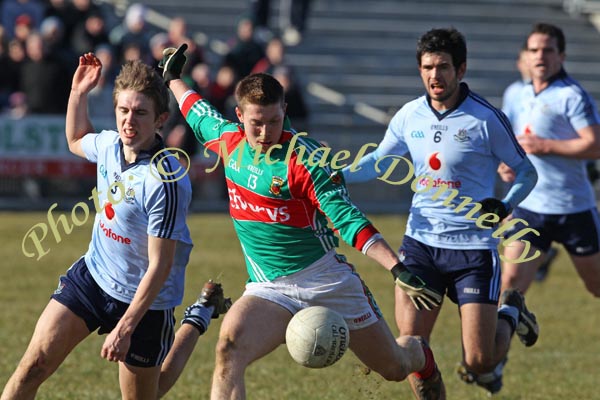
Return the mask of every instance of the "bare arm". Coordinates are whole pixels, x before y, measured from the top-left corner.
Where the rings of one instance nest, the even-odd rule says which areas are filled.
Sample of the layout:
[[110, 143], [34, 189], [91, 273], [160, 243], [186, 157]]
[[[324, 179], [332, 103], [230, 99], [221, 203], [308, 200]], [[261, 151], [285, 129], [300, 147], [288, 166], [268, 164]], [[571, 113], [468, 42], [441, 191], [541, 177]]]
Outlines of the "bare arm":
[[399, 259], [396, 253], [394, 252], [386, 241], [381, 239], [374, 242], [367, 250], [365, 254], [380, 264], [389, 271], [398, 263], [399, 263]]
[[142, 279], [134, 297], [127, 310], [116, 326], [107, 337], [103, 345], [100, 355], [110, 361], [124, 361], [131, 342], [131, 336], [136, 327], [155, 299], [163, 286], [170, 272], [174, 257], [176, 245], [176, 240], [166, 239], [149, 236], [148, 241], [148, 254], [150, 262], [147, 271]]
[[72, 153], [81, 157], [86, 158], [81, 146], [80, 141], [87, 133], [95, 131], [89, 119], [87, 108], [88, 104], [87, 94], [97, 85], [101, 74], [102, 66], [100, 60], [92, 53], [87, 53], [79, 57], [79, 65], [73, 77], [72, 85], [67, 107], [66, 120], [66, 137], [69, 149]]
[[178, 102], [178, 104], [180, 100], [185, 93], [186, 92], [191, 89], [183, 80], [179, 79], [174, 79], [169, 82], [169, 87]]
[[517, 137], [520, 144], [528, 154], [545, 155], [553, 154], [571, 158], [582, 159], [593, 159], [600, 158], [600, 125], [595, 124], [582, 128], [577, 131], [579, 137], [577, 138], [566, 140], [544, 139], [532, 133], [528, 135], [522, 135]]
[[368, 256], [376, 261], [392, 273], [396, 285], [406, 292], [410, 299], [418, 310], [425, 309], [430, 310], [441, 305], [443, 299], [442, 295], [429, 286], [420, 278], [409, 271], [401, 262], [397, 254], [393, 251], [385, 240], [382, 238], [372, 243], [368, 249], [364, 253]]

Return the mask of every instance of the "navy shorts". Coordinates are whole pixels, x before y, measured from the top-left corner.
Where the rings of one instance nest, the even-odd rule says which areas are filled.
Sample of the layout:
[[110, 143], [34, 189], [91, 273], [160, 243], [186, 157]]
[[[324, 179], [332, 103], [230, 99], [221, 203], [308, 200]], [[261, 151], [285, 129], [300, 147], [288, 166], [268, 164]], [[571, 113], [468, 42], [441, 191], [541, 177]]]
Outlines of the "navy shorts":
[[446, 294], [449, 299], [460, 306], [467, 303], [490, 304], [497, 304], [499, 298], [501, 285], [501, 268], [497, 250], [468, 250], [446, 249], [427, 245], [405, 235], [400, 251], [400, 258], [405, 266], [412, 272], [424, 280], [428, 285], [442, 294]]
[[[117, 300], [110, 296], [99, 287], [91, 275], [82, 256], [59, 280], [58, 287], [51, 297], [63, 305], [84, 320], [91, 333], [97, 329], [99, 334], [104, 334], [112, 331], [127, 309], [129, 304]], [[130, 347], [126, 357], [126, 363], [133, 366], [142, 367], [153, 367], [162, 364], [173, 343], [174, 337], [174, 308], [164, 310], [148, 310], [132, 334]]]
[[[518, 240], [526, 240], [530, 242], [532, 246], [545, 252], [550, 249], [552, 242], [557, 242], [563, 245], [569, 253], [578, 256], [586, 256], [598, 253], [600, 250], [600, 227], [598, 213], [596, 208], [577, 213], [561, 215], [547, 214], [541, 214], [517, 207], [512, 214], [514, 218], [519, 218], [527, 221], [529, 227], [539, 231], [540, 237], [531, 232], [528, 232]], [[523, 228], [517, 225], [505, 233], [504, 236], [506, 238]]]

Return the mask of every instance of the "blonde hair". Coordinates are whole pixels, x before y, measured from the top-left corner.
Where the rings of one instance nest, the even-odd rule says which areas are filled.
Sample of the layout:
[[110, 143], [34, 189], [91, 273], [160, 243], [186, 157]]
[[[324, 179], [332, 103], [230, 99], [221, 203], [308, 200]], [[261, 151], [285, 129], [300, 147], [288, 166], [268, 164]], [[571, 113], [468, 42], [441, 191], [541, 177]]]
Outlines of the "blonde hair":
[[157, 117], [163, 113], [169, 111], [169, 95], [168, 90], [163, 80], [153, 68], [138, 60], [127, 61], [123, 66], [115, 81], [113, 93], [113, 103], [115, 108], [119, 94], [123, 91], [130, 90], [141, 93], [151, 99], [154, 104]]

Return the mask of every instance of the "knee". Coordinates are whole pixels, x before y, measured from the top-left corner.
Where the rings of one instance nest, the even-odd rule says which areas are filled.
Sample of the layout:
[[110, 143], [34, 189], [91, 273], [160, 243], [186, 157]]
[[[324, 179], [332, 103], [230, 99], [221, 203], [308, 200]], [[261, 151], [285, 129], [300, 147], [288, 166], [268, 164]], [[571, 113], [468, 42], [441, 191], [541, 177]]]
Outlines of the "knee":
[[495, 367], [493, 358], [490, 355], [482, 353], [473, 354], [465, 355], [464, 364], [468, 370], [477, 374], [486, 373], [491, 371]]
[[406, 379], [409, 373], [406, 368], [398, 367], [393, 368], [386, 368], [377, 372], [387, 381], [398, 382], [402, 381]]
[[38, 356], [23, 359], [20, 363], [15, 374], [16, 383], [22, 387], [38, 387], [53, 371], [46, 358], [42, 354], [36, 355]]
[[231, 363], [237, 362], [237, 354], [240, 349], [235, 339], [227, 335], [219, 337], [215, 348], [217, 365], [225, 365]]

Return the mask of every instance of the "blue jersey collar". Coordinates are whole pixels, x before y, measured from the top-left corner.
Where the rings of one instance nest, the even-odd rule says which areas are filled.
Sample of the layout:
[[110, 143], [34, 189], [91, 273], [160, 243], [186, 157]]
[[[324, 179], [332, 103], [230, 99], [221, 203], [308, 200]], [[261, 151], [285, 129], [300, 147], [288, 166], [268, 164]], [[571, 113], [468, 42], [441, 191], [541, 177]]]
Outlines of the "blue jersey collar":
[[[535, 93], [535, 89], [534, 91], [534, 95], [536, 96], [543, 92], [545, 90], [549, 88], [555, 81], [563, 79], [567, 77], [568, 76], [564, 68], [565, 67], [561, 67], [560, 71], [556, 74], [548, 79], [548, 85], [538, 93]], [[528, 84], [532, 85], [533, 86], [531, 80]]]
[[147, 159], [151, 159], [156, 153], [165, 148], [164, 141], [160, 135], [156, 134], [155, 139], [150, 149], [146, 150], [142, 150], [137, 156], [135, 162], [128, 164], [124, 157], [123, 146], [122, 140], [119, 137], [119, 149], [121, 164], [121, 173], [137, 165], [142, 161]]
[[451, 108], [441, 113], [432, 107], [431, 102], [431, 98], [427, 93], [426, 98], [427, 102], [431, 110], [437, 118], [439, 122], [440, 121], [459, 107], [464, 101], [467, 97], [470, 92], [470, 90], [467, 84], [463, 82], [459, 82], [459, 96], [457, 101], [455, 105]]

